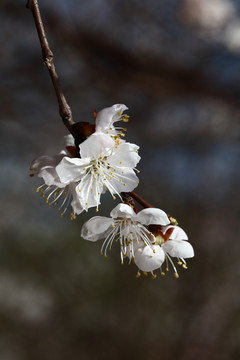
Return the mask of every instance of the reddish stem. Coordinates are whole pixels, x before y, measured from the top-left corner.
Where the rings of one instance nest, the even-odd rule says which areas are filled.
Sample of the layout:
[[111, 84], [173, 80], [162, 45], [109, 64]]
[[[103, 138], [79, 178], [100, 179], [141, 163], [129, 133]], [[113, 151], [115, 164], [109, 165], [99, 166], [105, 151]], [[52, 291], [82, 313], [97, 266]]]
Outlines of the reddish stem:
[[141, 196], [136, 193], [136, 192], [133, 191], [128, 193], [132, 196], [132, 198], [135, 200], [141, 205], [145, 208], [152, 208], [153, 206], [142, 198]]

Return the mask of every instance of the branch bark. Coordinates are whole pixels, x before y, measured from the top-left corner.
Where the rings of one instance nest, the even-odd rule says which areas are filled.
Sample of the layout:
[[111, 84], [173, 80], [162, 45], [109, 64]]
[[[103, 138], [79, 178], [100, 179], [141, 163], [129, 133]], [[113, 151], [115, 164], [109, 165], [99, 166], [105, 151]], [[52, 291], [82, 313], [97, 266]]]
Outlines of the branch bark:
[[128, 193], [130, 194], [129, 195], [141, 205], [145, 208], [152, 208], [153, 206], [142, 198], [140, 195], [133, 191]]
[[71, 109], [66, 100], [60, 85], [59, 79], [55, 68], [54, 59], [53, 53], [50, 48], [48, 43], [40, 12], [38, 2], [37, 0], [28, 0], [26, 7], [30, 9], [32, 13], [37, 31], [42, 51], [43, 60], [49, 72], [55, 92], [57, 99], [59, 107], [59, 112], [65, 126], [66, 126], [70, 133], [72, 133], [72, 126], [75, 122], [73, 120]]

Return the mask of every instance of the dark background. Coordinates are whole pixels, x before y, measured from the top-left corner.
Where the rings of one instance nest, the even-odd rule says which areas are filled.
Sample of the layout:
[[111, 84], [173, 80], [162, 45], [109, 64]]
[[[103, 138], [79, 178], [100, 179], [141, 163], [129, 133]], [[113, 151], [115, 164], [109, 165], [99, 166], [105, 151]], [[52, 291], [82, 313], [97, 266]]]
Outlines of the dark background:
[[[56, 100], [48, 73], [42, 62], [40, 48], [31, 12], [25, 8], [25, 1], [1, 1], [1, 24], [1, 84], [1, 140], [0, 283], [0, 360], [124, 359], [154, 360], [158, 359], [211, 360], [240, 359], [240, 291], [239, 240], [240, 121], [240, 0], [178, 0], [141, 1], [137, 0], [85, 1], [67, 0], [39, 1], [50, 45], [54, 53], [56, 66], [66, 98], [72, 109], [75, 120], [91, 121], [93, 108], [98, 110], [116, 103], [124, 103], [129, 107], [130, 121], [128, 125], [127, 140], [140, 145], [140, 183], [137, 191], [148, 201], [176, 217], [188, 234], [196, 254], [195, 258], [188, 261], [189, 270], [180, 270], [180, 277], [177, 281], [171, 271], [165, 277], [136, 279], [136, 266], [120, 266], [118, 243], [107, 260], [100, 256], [100, 243], [89, 243], [80, 238], [81, 224], [95, 214], [94, 210], [80, 216], [72, 223], [67, 216], [60, 218], [56, 209], [47, 206], [34, 189], [42, 183], [37, 177], [30, 178], [28, 169], [32, 159], [43, 154], [54, 155], [63, 148], [63, 137], [67, 132], [60, 119]], [[116, 204], [107, 195], [103, 200], [100, 215], [107, 215]]]

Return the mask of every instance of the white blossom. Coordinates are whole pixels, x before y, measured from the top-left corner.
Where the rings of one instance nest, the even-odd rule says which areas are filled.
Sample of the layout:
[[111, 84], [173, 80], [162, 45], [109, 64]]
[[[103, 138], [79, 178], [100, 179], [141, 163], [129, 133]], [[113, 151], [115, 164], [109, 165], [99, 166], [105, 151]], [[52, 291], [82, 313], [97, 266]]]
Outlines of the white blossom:
[[[33, 172], [30, 176], [37, 175], [44, 180], [44, 183], [37, 188], [36, 192], [40, 192], [42, 197], [45, 198], [46, 204], [56, 206], [59, 211], [61, 216], [63, 216], [71, 202], [71, 204], [73, 211], [71, 214], [71, 219], [74, 219], [76, 214], [80, 214], [83, 210], [83, 208], [77, 196], [76, 188], [78, 184], [73, 182], [67, 185], [62, 182], [61, 181], [56, 171], [56, 167], [59, 163], [67, 154], [64, 150], [59, 155], [53, 156], [41, 156], [33, 160], [29, 169]], [[67, 144], [71, 144], [72, 139], [68, 136], [66, 138]]]
[[[177, 279], [179, 277], [178, 272], [176, 268], [172, 259], [170, 258], [174, 257], [177, 258], [177, 264], [182, 266], [185, 269], [187, 269], [187, 265], [185, 259], [190, 258], [194, 256], [194, 251], [192, 245], [188, 241], [188, 237], [184, 230], [178, 226], [170, 225], [163, 227], [162, 235], [156, 236], [156, 242], [161, 247], [165, 254], [166, 260], [166, 271], [169, 271], [169, 264], [171, 265], [174, 271], [174, 274]], [[169, 231], [170, 236], [166, 236]], [[166, 273], [162, 272], [162, 276]]]
[[56, 171], [62, 184], [68, 185], [73, 182], [78, 184], [76, 189], [78, 197], [85, 211], [92, 207], [99, 207], [101, 194], [108, 189], [115, 200], [115, 193], [121, 198], [120, 192], [131, 192], [138, 184], [138, 179], [134, 171], [136, 166], [140, 159], [138, 152], [139, 146], [127, 142], [123, 142], [118, 145], [111, 137], [106, 134], [99, 132], [91, 134], [84, 142], [79, 145], [80, 151], [80, 158], [63, 157], [59, 164], [56, 167]]
[[94, 242], [104, 238], [100, 253], [107, 257], [107, 251], [110, 250], [114, 241], [119, 241], [120, 247], [120, 254], [121, 262], [123, 263], [124, 258], [128, 257], [130, 263], [132, 259], [142, 272], [152, 272], [157, 268], [161, 267], [165, 257], [164, 252], [160, 246], [154, 245], [155, 239], [154, 235], [143, 225], [155, 222], [164, 226], [170, 223], [167, 214], [162, 210], [155, 208], [145, 209], [136, 214], [131, 206], [121, 203], [120, 203], [110, 213], [111, 218], [99, 216], [96, 216], [87, 221], [82, 227], [81, 236], [85, 239]]
[[128, 109], [126, 105], [122, 104], [116, 104], [111, 107], [109, 107], [105, 108], [98, 112], [98, 113], [95, 120], [96, 124], [96, 132], [100, 132], [114, 136], [118, 136], [116, 138], [119, 142], [121, 137], [124, 137], [125, 134], [122, 132], [127, 130], [126, 129], [122, 127], [116, 127], [112, 124], [119, 121], [128, 122], [129, 116], [130, 115], [123, 114], [124, 111]]

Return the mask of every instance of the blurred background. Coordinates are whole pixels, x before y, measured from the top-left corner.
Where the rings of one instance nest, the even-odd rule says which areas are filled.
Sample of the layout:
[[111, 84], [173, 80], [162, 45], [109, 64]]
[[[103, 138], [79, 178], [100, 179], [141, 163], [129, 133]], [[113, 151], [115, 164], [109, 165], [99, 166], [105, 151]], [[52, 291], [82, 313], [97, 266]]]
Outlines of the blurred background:
[[[140, 145], [140, 184], [137, 190], [146, 200], [174, 216], [186, 231], [197, 255], [188, 261], [189, 270], [180, 269], [180, 279], [175, 279], [172, 272], [153, 281], [150, 277], [135, 278], [136, 266], [120, 265], [118, 243], [107, 260], [100, 256], [101, 243], [89, 243], [80, 238], [81, 224], [96, 213], [92, 210], [71, 222], [68, 216], [60, 218], [56, 209], [47, 206], [35, 190], [41, 183], [41, 179], [29, 177], [29, 166], [33, 158], [42, 155], [54, 155], [64, 147], [63, 136], [68, 133], [61, 121], [53, 88], [47, 71], [42, 62], [40, 47], [31, 12], [25, 8], [26, 1], [2, 0], [0, 5], [1, 33], [1, 77], [0, 88], [1, 116], [0, 145], [1, 149], [0, 272], [0, 360], [122, 359], [127, 358], [146, 360], [165, 359], [226, 360], [240, 358], [240, 295], [239, 237], [240, 123], [240, 0], [163, 0], [155, 1], [119, 0], [105, 1], [69, 0], [39, 1], [50, 45], [55, 57], [55, 63], [66, 98], [72, 109], [75, 121], [92, 121], [92, 111], [123, 102], [129, 107], [130, 120], [126, 140]], [[104, 196], [99, 215], [108, 215], [115, 204], [110, 197]]]

